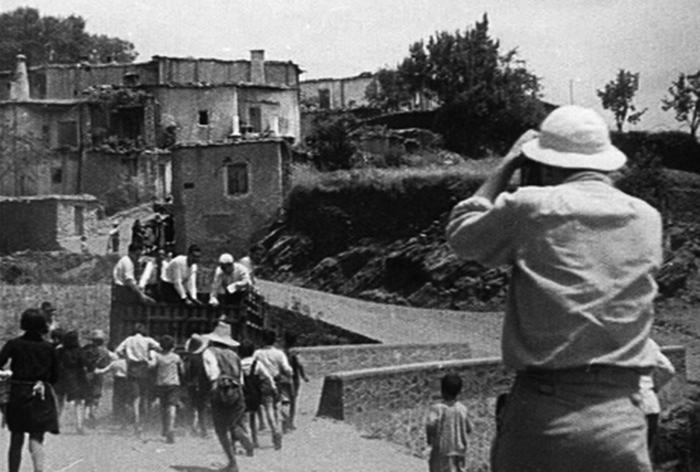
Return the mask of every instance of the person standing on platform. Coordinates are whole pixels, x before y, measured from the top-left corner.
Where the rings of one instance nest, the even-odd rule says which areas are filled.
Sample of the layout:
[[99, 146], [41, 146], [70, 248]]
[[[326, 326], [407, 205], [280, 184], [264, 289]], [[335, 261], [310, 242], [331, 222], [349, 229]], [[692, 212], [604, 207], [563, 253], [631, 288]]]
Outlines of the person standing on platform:
[[115, 266], [113, 272], [112, 301], [125, 304], [142, 303], [154, 303], [153, 299], [145, 294], [140, 288], [137, 283], [136, 272], [142, 253], [142, 247], [131, 243], [128, 248], [128, 254], [122, 257]]
[[181, 255], [174, 258], [169, 262], [163, 273], [161, 288], [161, 301], [168, 303], [184, 303], [190, 305], [200, 304], [197, 297], [197, 265], [201, 258], [201, 250], [198, 246], [193, 244], [189, 247], [187, 255]]
[[219, 257], [219, 264], [215, 271], [210, 290], [210, 298], [209, 303], [214, 306], [223, 305], [239, 304], [242, 300], [251, 284], [250, 272], [247, 267], [242, 264], [235, 262], [231, 254], [225, 253]]
[[109, 232], [108, 238], [108, 242], [107, 253], [111, 253], [118, 254], [120, 247], [120, 235], [119, 224], [118, 222], [114, 222]]

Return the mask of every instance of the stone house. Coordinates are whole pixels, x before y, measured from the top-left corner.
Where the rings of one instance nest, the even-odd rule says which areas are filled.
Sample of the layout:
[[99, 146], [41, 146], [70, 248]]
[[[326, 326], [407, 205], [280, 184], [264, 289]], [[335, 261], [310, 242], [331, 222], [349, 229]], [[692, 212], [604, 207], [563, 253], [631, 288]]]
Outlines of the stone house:
[[336, 79], [330, 78], [315, 79], [300, 82], [300, 88], [301, 102], [305, 111], [351, 109], [355, 108], [368, 107], [369, 103], [365, 96], [366, 88], [376, 80], [371, 72], [364, 72], [356, 76]]
[[99, 203], [93, 195], [45, 195], [26, 197], [0, 197], [0, 220], [4, 229], [0, 234], [0, 255], [27, 249], [48, 251], [60, 249], [68, 246], [79, 247], [80, 236], [91, 236], [96, 233], [99, 214]]
[[[344, 78], [327, 78], [307, 80], [300, 82], [301, 108], [303, 112], [350, 110], [370, 107], [370, 103], [366, 98], [366, 91], [370, 85], [377, 85], [376, 73], [364, 72], [356, 76]], [[424, 93], [417, 93], [411, 102], [403, 105], [404, 111], [413, 110], [432, 110], [438, 108], [439, 104], [435, 99]]]
[[182, 145], [175, 146], [172, 151], [172, 185], [174, 208], [177, 252], [184, 253], [189, 245], [194, 243], [200, 245], [206, 258], [213, 259], [223, 252], [231, 252], [237, 259], [244, 255], [252, 243], [262, 236], [266, 227], [277, 215], [289, 190], [289, 163], [291, 156], [289, 145], [284, 139], [271, 137], [254, 141], [239, 141], [230, 143]]
[[[294, 143], [300, 135], [299, 97], [298, 92], [300, 68], [292, 62], [266, 61], [263, 50], [251, 51], [251, 60], [226, 61], [214, 59], [176, 58], [155, 56], [148, 62], [125, 64], [51, 64], [28, 68], [22, 56], [18, 57], [17, 71], [0, 73], [0, 125], [3, 129], [3, 142], [0, 148], [0, 195], [41, 195], [50, 193], [71, 194], [88, 191], [103, 200], [106, 194], [135, 179], [138, 185], [160, 197], [170, 193], [171, 167], [165, 151], [176, 144], [197, 143], [218, 143], [278, 136]], [[23, 149], [32, 159], [17, 159], [18, 151]], [[159, 169], [145, 175], [141, 169]]]

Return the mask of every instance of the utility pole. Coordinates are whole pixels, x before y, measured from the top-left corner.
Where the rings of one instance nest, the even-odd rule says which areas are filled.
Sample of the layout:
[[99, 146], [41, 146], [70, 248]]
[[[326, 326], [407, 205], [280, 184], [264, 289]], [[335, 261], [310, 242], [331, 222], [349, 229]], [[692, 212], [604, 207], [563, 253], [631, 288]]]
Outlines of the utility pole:
[[571, 79], [569, 81], [569, 86], [570, 104], [573, 105], [574, 103], [574, 81], [575, 80]]

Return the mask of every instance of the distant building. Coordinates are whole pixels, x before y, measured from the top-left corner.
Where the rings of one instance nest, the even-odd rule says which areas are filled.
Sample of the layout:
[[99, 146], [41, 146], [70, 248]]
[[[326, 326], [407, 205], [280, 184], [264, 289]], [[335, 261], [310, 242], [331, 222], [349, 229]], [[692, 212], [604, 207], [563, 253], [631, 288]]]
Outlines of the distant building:
[[28, 249], [48, 251], [61, 249], [69, 246], [78, 247], [81, 236], [94, 236], [97, 226], [99, 206], [97, 199], [90, 195], [47, 195], [31, 197], [0, 197], [0, 219], [3, 229], [0, 233], [0, 255]]
[[289, 163], [291, 156], [288, 142], [279, 138], [269, 138], [256, 141], [239, 141], [234, 143], [185, 145], [173, 147], [173, 180], [172, 184], [177, 241], [176, 250], [182, 254], [189, 245], [195, 243], [201, 246], [206, 257], [212, 258], [223, 252], [233, 252], [236, 257], [242, 256], [254, 241], [262, 236], [267, 225], [276, 217], [289, 190]]
[[274, 137], [294, 142], [300, 138], [299, 89], [300, 68], [292, 62], [266, 61], [264, 51], [254, 49], [249, 60], [226, 61], [215, 59], [175, 58], [156, 56], [147, 62], [123, 64], [51, 64], [27, 68], [23, 55], [19, 57], [16, 71], [0, 72], [0, 195], [30, 195], [92, 193], [101, 198], [126, 182], [134, 182], [148, 193], [169, 193], [170, 165], [166, 150], [178, 144], [197, 143], [218, 143]]
[[300, 85], [301, 102], [303, 111], [331, 110], [350, 109], [368, 107], [369, 103], [365, 96], [367, 87], [375, 81], [374, 75], [368, 71], [357, 76], [337, 79], [327, 78], [302, 81]]

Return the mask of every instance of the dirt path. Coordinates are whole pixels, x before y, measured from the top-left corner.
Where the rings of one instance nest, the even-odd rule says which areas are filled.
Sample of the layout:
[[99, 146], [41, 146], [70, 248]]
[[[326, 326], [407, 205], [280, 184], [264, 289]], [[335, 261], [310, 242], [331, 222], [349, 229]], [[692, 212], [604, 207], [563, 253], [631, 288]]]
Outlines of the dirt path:
[[[397, 447], [385, 441], [362, 438], [357, 430], [341, 422], [315, 418], [321, 387], [321, 379], [314, 379], [302, 387], [302, 395], [297, 423], [298, 429], [284, 438], [284, 445], [282, 451], [274, 451], [269, 432], [262, 432], [260, 438], [262, 448], [256, 451], [256, 457], [238, 456], [241, 472], [363, 472], [370, 471], [393, 472], [424, 472], [427, 468], [425, 461], [408, 455]], [[60, 436], [47, 436], [46, 444], [47, 460], [47, 472], [161, 472], [169, 471], [198, 472], [214, 472], [224, 465], [224, 457], [215, 436], [205, 439], [192, 437], [181, 427], [174, 445], [166, 444], [155, 429], [147, 431], [144, 442], [137, 440], [134, 436], [105, 427], [89, 431], [87, 436], [75, 435], [73, 423], [68, 420]], [[6, 429], [0, 432], [0, 470], [6, 470], [5, 454], [10, 436]], [[21, 471], [29, 472], [33, 469], [26, 450]]]

